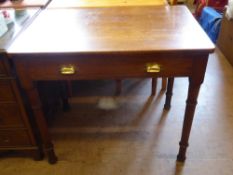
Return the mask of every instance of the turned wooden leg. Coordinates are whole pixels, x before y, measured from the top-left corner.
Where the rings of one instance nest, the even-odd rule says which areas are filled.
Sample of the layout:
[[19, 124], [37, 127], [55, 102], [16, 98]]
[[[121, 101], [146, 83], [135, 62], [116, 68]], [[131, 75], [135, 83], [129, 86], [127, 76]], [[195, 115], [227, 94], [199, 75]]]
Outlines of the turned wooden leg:
[[171, 102], [173, 87], [174, 81], [174, 77], [170, 77], [169, 79], [168, 77], [168, 82], [166, 94], [166, 98], [165, 102], [164, 107], [165, 110], [169, 110], [171, 106]]
[[122, 80], [118, 79], [117, 81], [116, 79], [116, 95], [120, 95], [122, 91]]
[[43, 149], [44, 153], [48, 156], [48, 160], [50, 164], [56, 163], [57, 159], [56, 155], [55, 155], [53, 146], [50, 135], [48, 129], [47, 123], [45, 119], [45, 117], [42, 110], [42, 107], [37, 89], [34, 84], [30, 86], [32, 87], [28, 87], [25, 89], [28, 97], [37, 126], [40, 134], [41, 142], [42, 140]]
[[166, 77], [162, 77], [162, 85], [161, 90], [166, 90], [167, 86], [167, 78]]
[[198, 57], [194, 63], [193, 66], [193, 70], [192, 74], [189, 78], [189, 83], [188, 94], [186, 102], [186, 107], [184, 117], [182, 132], [181, 140], [179, 144], [180, 145], [179, 152], [177, 156], [177, 161], [179, 161], [184, 162], [186, 158], [186, 151], [188, 146], [188, 142], [190, 134], [192, 124], [196, 106], [197, 104], [197, 100], [201, 84], [203, 83], [208, 59], [208, 53], [207, 55], [199, 56]]
[[200, 87], [200, 84], [197, 84], [193, 83], [190, 81], [189, 87], [187, 100], [186, 103], [186, 107], [184, 117], [183, 127], [182, 131], [182, 135], [180, 143], [179, 142], [180, 147], [179, 152], [177, 156], [177, 160], [183, 162], [185, 161], [186, 157], [186, 152], [188, 145], [188, 141], [191, 129], [193, 119], [196, 106], [197, 102], [197, 99]]
[[55, 164], [57, 161], [58, 160], [56, 155], [55, 154], [54, 150], [53, 145], [50, 145], [49, 148], [46, 148], [45, 151], [48, 157], [48, 162], [51, 164]]
[[151, 94], [152, 96], [156, 95], [157, 85], [157, 78], [152, 78], [152, 85]]

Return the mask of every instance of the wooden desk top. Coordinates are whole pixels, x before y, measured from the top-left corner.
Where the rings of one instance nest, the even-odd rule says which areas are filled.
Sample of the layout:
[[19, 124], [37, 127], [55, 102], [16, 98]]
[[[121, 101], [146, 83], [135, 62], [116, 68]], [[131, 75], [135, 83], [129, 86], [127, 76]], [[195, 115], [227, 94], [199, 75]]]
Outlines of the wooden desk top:
[[138, 6], [145, 5], [143, 6], [152, 5], [163, 5], [167, 4], [167, 1], [165, 0], [52, 0], [50, 4], [49, 3], [48, 8], [68, 8], [87, 7], [102, 7], [121, 6]]
[[8, 53], [53, 53], [76, 52], [84, 53], [109, 52], [150, 52], [173, 51], [194, 51], [194, 50], [210, 52], [214, 51], [214, 46], [208, 37], [185, 6], [148, 6], [146, 7], [125, 7], [103, 8], [58, 9], [52, 9], [44, 10], [34, 21], [15, 41], [8, 49]]
[[0, 8], [22, 8], [37, 7], [43, 7], [47, 5], [50, 1], [51, 0], [24, 0], [17, 2], [13, 2], [13, 3], [9, 0], [5, 1], [7, 2], [1, 3], [0, 4]]

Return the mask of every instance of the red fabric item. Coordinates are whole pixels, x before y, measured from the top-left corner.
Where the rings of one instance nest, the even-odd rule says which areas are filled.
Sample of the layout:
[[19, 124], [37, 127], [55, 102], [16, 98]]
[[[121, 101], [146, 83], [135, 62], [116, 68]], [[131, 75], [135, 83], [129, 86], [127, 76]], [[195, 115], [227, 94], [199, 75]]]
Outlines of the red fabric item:
[[212, 7], [218, 11], [221, 11], [222, 12], [227, 4], [228, 2], [228, 0], [195, 0], [196, 5], [195, 14], [194, 14], [196, 18], [199, 18], [201, 14], [202, 10], [205, 6], [209, 6]]
[[207, 5], [214, 8], [215, 9], [221, 11], [223, 11], [228, 2], [228, 0], [208, 0], [208, 4]]

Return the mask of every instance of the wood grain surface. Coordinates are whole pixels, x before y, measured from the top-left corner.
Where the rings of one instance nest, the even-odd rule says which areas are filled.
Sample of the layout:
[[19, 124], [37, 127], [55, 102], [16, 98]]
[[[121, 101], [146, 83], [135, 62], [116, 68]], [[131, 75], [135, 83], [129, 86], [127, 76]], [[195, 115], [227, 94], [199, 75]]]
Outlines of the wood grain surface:
[[62, 9], [54, 9], [44, 10], [39, 16], [15, 41], [8, 50], [9, 53], [38, 53], [42, 52], [46, 53], [51, 52], [115, 52], [155, 51], [200, 50], [213, 50], [214, 46], [208, 37], [185, 6], [162, 6], [144, 7], [123, 7], [101, 8]]

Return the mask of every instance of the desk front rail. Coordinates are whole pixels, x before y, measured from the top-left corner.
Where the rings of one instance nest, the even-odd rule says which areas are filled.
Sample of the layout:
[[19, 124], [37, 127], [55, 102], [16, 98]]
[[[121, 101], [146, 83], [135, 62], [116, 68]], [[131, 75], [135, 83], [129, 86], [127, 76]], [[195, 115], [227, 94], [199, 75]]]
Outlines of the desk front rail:
[[[113, 79], [117, 78], [148, 77], [165, 77], [190, 76], [192, 73], [193, 60], [198, 60], [202, 55], [188, 54], [172, 54], [174, 53], [166, 54], [161, 53], [155, 54], [128, 54], [130, 55], [122, 54], [103, 55], [93, 54], [87, 54], [89, 55], [81, 54], [76, 55], [71, 53], [69, 54], [25, 54], [15, 55], [13, 58], [15, 63], [17, 67], [17, 71], [23, 81], [27, 79], [38, 81], [36, 80], [58, 80], [75, 79], [73, 80], [82, 79]], [[61, 67], [72, 65], [75, 69], [75, 73], [69, 75], [65, 75], [61, 73]], [[147, 64], [157, 64], [160, 66], [160, 70], [155, 73], [147, 73]]]

